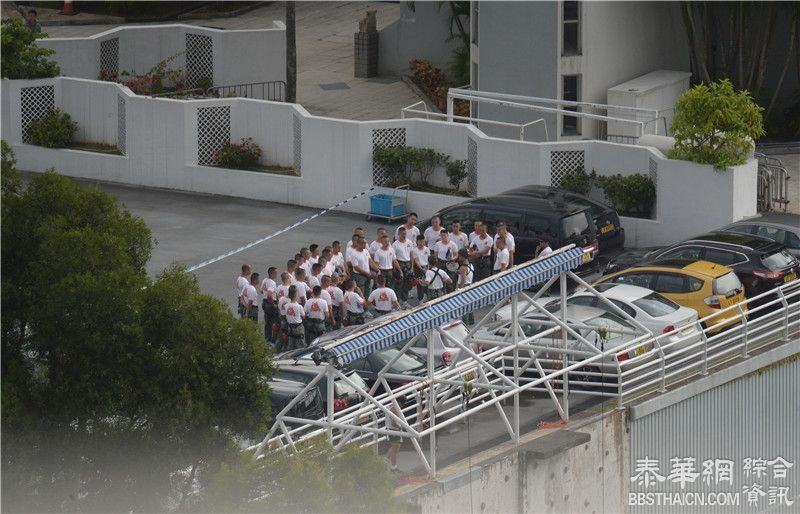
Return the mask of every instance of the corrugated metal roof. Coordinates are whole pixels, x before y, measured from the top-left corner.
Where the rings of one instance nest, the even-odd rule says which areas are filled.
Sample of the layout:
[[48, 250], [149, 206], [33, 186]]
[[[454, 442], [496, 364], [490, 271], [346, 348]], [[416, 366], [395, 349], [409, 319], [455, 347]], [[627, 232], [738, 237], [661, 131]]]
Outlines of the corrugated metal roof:
[[578, 267], [582, 263], [583, 253], [582, 248], [566, 247], [540, 260], [534, 260], [450, 294], [425, 304], [380, 325], [372, 327], [341, 340], [325, 344], [325, 350], [336, 356], [340, 364], [345, 364], [408, 339], [424, 331], [444, 324], [482, 307], [491, 305], [536, 284], [541, 283], [568, 270]]

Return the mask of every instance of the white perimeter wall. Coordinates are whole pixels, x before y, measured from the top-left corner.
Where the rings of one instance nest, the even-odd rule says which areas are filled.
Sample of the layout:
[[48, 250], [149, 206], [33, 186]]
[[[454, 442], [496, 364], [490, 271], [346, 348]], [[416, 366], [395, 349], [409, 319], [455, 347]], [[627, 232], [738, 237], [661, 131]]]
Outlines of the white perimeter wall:
[[[406, 145], [433, 148], [456, 159], [467, 159], [469, 139], [475, 142], [477, 150], [477, 195], [489, 196], [522, 185], [551, 183], [551, 152], [583, 151], [585, 168], [603, 174], [655, 173], [657, 198], [654, 220], [622, 218], [629, 246], [644, 247], [669, 244], [756, 213], [756, 161], [724, 171], [684, 161], [670, 160], [654, 148], [594, 141], [535, 143], [487, 137], [471, 125], [414, 119], [361, 122], [311, 116], [299, 105], [246, 99], [192, 100], [155, 99], [133, 95], [127, 88], [114, 83], [65, 78], [30, 81], [3, 81], [2, 138], [13, 146], [20, 170], [41, 171], [54, 167], [65, 175], [138, 185], [224, 195], [314, 207], [326, 207], [372, 187], [372, 138], [374, 129], [406, 128]], [[117, 103], [120, 95], [126, 100], [126, 156], [119, 156], [72, 150], [48, 149], [21, 143], [20, 88], [47, 84], [55, 85], [55, 104], [69, 113], [81, 128], [76, 139], [117, 144]], [[300, 177], [198, 166], [197, 109], [220, 105], [231, 106], [231, 140], [250, 137], [264, 150], [263, 163], [294, 166], [296, 142], [301, 159]], [[440, 209], [466, 200], [462, 197], [417, 192], [410, 192], [408, 208], [428, 217]], [[368, 194], [341, 207], [348, 212], [367, 213], [369, 206]], [[432, 181], [443, 186], [447, 181], [441, 169]], [[294, 128], [299, 120], [299, 139], [295, 141]], [[377, 192], [389, 192], [387, 188], [377, 188]]]
[[100, 46], [103, 41], [119, 38], [119, 56], [118, 69], [139, 74], [145, 73], [160, 61], [180, 53], [167, 66], [186, 69], [185, 42], [187, 32], [212, 37], [214, 85], [224, 85], [281, 80], [285, 80], [285, 25], [279, 21], [273, 21], [270, 29], [224, 30], [181, 24], [134, 26], [123, 26], [88, 37], [70, 38], [46, 38], [35, 41], [38, 46], [51, 49], [57, 52], [50, 58], [59, 64], [63, 76], [91, 79], [97, 79], [100, 72]]

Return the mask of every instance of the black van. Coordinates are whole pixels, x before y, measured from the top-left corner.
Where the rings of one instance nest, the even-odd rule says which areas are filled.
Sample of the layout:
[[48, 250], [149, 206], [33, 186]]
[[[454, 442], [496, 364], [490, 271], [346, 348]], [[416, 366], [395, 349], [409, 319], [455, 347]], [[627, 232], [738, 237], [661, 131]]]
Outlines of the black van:
[[[536, 244], [539, 238], [546, 235], [551, 239], [551, 246], [554, 250], [571, 243], [592, 250], [592, 261], [581, 266], [577, 271], [582, 275], [598, 271], [598, 262], [597, 257], [599, 246], [594, 222], [589, 207], [566, 201], [557, 201], [552, 199], [525, 197], [515, 194], [501, 194], [495, 196], [476, 199], [446, 208], [436, 213], [441, 219], [442, 225], [449, 230], [453, 221], [461, 221], [462, 232], [469, 233], [474, 229], [474, 221], [479, 220], [486, 224], [488, 233], [494, 237], [496, 222], [504, 221], [516, 242], [515, 263], [519, 264], [533, 258]], [[429, 219], [419, 225], [421, 233], [431, 224]]]
[[625, 232], [621, 225], [618, 213], [611, 206], [583, 195], [550, 186], [538, 185], [530, 185], [517, 188], [501, 193], [501, 195], [514, 195], [525, 197], [547, 199], [562, 203], [567, 202], [588, 207], [596, 228], [601, 254], [615, 248], [623, 249], [625, 240]]

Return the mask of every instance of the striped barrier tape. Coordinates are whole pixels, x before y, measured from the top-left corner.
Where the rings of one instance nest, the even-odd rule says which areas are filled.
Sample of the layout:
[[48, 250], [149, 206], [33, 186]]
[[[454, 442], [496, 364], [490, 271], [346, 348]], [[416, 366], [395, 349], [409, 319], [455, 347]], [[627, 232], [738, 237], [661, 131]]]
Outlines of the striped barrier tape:
[[334, 210], [349, 202], [362, 196], [375, 189], [375, 185], [334, 205], [320, 211], [311, 216], [297, 222], [260, 239], [253, 241], [226, 253], [192, 266], [187, 269], [188, 272], [192, 272], [246, 250], [284, 233], [294, 228], [319, 217], [330, 211]]

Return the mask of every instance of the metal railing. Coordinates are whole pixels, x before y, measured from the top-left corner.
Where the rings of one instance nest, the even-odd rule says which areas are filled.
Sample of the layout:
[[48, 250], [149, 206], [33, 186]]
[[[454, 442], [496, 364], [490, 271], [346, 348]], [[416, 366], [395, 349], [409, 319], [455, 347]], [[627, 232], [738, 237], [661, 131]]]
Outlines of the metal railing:
[[[299, 396], [322, 380], [328, 380], [328, 415], [323, 419], [309, 420], [278, 414], [275, 426], [260, 444], [249, 447], [257, 456], [271, 449], [296, 449], [296, 443], [324, 434], [338, 450], [346, 444], [374, 445], [392, 435], [408, 438], [429, 475], [436, 475], [436, 433], [487, 408], [495, 408], [511, 439], [518, 442], [520, 437], [519, 395], [532, 391], [547, 391], [561, 419], [569, 419], [568, 395], [573, 394], [614, 398], [620, 408], [646, 395], [657, 394], [696, 375], [704, 375], [727, 363], [745, 358], [757, 349], [787, 343], [800, 335], [800, 280], [795, 280], [773, 290], [716, 312], [695, 322], [692, 331], [683, 326], [665, 334], [645, 333], [621, 345], [605, 350], [596, 348], [584, 352], [567, 350], [566, 335], [572, 328], [566, 324], [526, 337], [519, 323], [521, 314], [516, 296], [497, 303], [471, 331], [465, 341], [458, 341], [441, 329], [433, 329], [460, 351], [454, 363], [436, 372], [433, 367], [433, 352], [428, 348], [428, 376], [395, 375], [388, 372], [394, 361], [387, 364], [370, 391], [366, 391], [329, 363]], [[510, 303], [513, 309], [508, 340], [487, 339], [475, 335], [478, 328], [491, 320], [498, 309]], [[363, 401], [334, 414], [332, 394], [334, 379], [348, 382], [361, 396]], [[556, 280], [561, 280], [565, 292], [567, 276], [581, 282], [571, 271], [549, 280], [537, 294], [529, 298], [537, 312], [548, 312], [535, 301]], [[635, 357], [620, 362], [615, 356], [639, 348], [648, 349]], [[514, 399], [513, 415], [508, 415], [502, 407], [503, 402]], [[547, 336], [564, 342], [561, 349], [545, 342]], [[424, 438], [429, 438], [430, 448], [427, 458], [421, 444]], [[403, 380], [404, 385], [392, 389], [386, 380]], [[410, 339], [402, 348], [395, 360], [405, 352], [416, 339]], [[381, 385], [386, 392], [375, 393]], [[396, 428], [387, 425], [389, 418]], [[748, 311], [750, 304], [759, 305]], [[720, 315], [728, 317], [720, 322]]]
[[274, 101], [285, 101], [286, 87], [285, 81], [280, 80], [276, 81], [271, 81], [219, 86], [214, 86], [206, 89], [205, 93], [207, 96], [224, 98], [225, 97], [240, 97]]
[[[406, 119], [408, 114], [415, 114], [423, 116], [430, 121], [431, 116], [448, 121], [459, 120], [457, 121], [477, 122], [517, 128], [519, 132], [519, 140], [524, 141], [527, 127], [537, 124], [541, 124], [544, 130], [545, 141], [550, 141], [547, 126], [545, 120], [541, 118], [525, 123], [516, 123], [482, 119], [469, 116], [451, 115], [437, 112], [429, 111], [427, 105], [423, 100], [401, 109], [401, 119]], [[421, 105], [423, 110], [421, 110], [415, 108]]]
[[204, 90], [201, 88], [191, 88], [193, 89], [188, 89], [161, 93], [150, 95], [153, 98], [166, 98], [178, 96], [201, 96], [204, 94]]
[[788, 192], [788, 183], [791, 178], [783, 164], [779, 159], [768, 156], [757, 152], [754, 154], [758, 161], [757, 206], [760, 212], [779, 210], [786, 212], [789, 203]]

